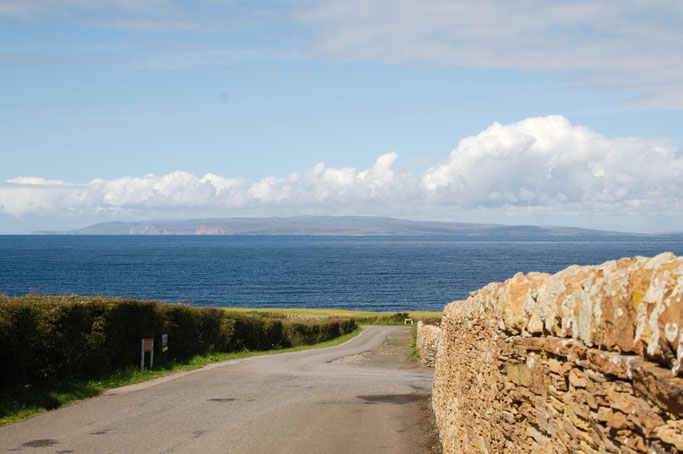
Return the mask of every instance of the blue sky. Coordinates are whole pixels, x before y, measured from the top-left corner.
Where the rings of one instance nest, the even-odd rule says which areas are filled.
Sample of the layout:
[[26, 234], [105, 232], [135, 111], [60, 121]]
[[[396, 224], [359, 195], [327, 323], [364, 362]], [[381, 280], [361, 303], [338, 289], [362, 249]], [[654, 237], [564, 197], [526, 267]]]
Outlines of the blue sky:
[[110, 220], [315, 214], [350, 214], [510, 224], [553, 224], [633, 231], [683, 231], [683, 88], [682, 5], [656, 1], [548, 2], [356, 0], [245, 2], [231, 1], [29, 0], [0, 2], [0, 233], [25, 233], [39, 229], [68, 229]]

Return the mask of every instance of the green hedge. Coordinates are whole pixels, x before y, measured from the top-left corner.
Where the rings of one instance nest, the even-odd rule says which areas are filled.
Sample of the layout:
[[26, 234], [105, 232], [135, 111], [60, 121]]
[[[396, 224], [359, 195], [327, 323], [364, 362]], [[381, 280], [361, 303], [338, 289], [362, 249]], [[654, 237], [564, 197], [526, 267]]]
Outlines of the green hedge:
[[396, 313], [388, 313], [380, 315], [373, 315], [371, 316], [358, 318], [357, 321], [359, 324], [384, 325], [404, 325], [405, 319], [409, 317], [409, 312], [398, 312]]
[[[155, 338], [155, 360], [181, 360], [209, 351], [263, 350], [324, 341], [352, 331], [356, 326], [353, 319], [292, 320], [250, 315], [239, 315], [214, 308], [199, 308], [176, 304], [168, 304], [151, 301], [121, 300], [98, 298], [30, 296], [14, 298], [0, 296], [0, 388], [6, 391], [15, 387], [47, 381], [73, 378], [93, 378], [123, 368], [140, 364], [140, 342], [142, 338]], [[169, 335], [169, 349], [162, 357], [159, 350], [162, 333]]]
[[285, 328], [290, 345], [311, 344], [335, 338], [352, 331], [356, 328], [356, 323], [354, 319], [350, 318], [340, 318], [336, 319], [328, 319], [325, 323], [321, 323], [317, 320], [294, 320], [287, 323]]

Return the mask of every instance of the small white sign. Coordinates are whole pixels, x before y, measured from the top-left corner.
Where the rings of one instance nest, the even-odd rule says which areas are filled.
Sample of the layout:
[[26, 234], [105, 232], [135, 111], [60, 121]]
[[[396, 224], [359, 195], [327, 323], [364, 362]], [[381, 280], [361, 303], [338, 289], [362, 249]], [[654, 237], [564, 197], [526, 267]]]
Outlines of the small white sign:
[[143, 339], [143, 351], [146, 352], [152, 352], [154, 349], [154, 339]]
[[150, 351], [150, 368], [154, 367], [153, 366], [154, 348], [154, 339], [141, 339], [141, 368], [144, 369], [145, 361], [145, 353]]

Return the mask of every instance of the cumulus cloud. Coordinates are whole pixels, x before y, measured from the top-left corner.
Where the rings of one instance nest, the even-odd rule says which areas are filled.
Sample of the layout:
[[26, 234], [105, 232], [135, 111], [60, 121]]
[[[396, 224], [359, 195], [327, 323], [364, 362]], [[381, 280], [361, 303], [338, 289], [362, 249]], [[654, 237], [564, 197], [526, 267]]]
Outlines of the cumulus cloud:
[[568, 209], [581, 214], [613, 214], [629, 212], [643, 214], [656, 212], [674, 214], [683, 207], [683, 157], [680, 151], [668, 140], [639, 138], [621, 138], [609, 139], [584, 126], [574, 126], [562, 115], [527, 119], [510, 125], [495, 124], [479, 134], [462, 140], [446, 161], [428, 170], [422, 177], [421, 181], [430, 198], [441, 203], [457, 203], [464, 207], [523, 208], [546, 213], [560, 213]]
[[95, 179], [84, 185], [35, 177], [19, 177], [0, 184], [0, 211], [15, 217], [39, 214], [58, 216], [73, 214], [107, 214], [112, 217], [145, 218], [151, 216], [177, 217], [196, 213], [215, 216], [321, 213], [346, 213], [443, 218], [443, 214], [494, 213], [500, 218], [522, 214], [546, 215], [679, 216], [683, 209], [683, 152], [669, 140], [641, 138], [608, 138], [584, 126], [574, 126], [564, 117], [560, 115], [527, 119], [507, 125], [496, 123], [477, 135], [462, 139], [448, 157], [419, 175], [396, 170], [398, 154], [390, 153], [379, 156], [371, 168], [360, 170], [351, 167], [331, 168], [320, 163], [306, 170], [282, 177], [268, 176], [256, 181], [224, 177], [210, 173], [200, 177], [182, 170], [160, 176], [151, 174], [139, 177], [125, 177], [109, 180]]

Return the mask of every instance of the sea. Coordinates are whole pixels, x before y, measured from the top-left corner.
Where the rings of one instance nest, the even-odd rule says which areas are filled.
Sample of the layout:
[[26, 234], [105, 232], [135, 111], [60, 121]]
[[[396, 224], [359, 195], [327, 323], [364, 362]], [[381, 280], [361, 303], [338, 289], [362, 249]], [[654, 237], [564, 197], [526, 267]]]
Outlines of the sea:
[[683, 236], [550, 239], [522, 239], [490, 238], [378, 236], [358, 237], [323, 236], [0, 236], [0, 294], [15, 296], [28, 294], [102, 296], [178, 302], [199, 306], [331, 308], [374, 311], [441, 310], [448, 302], [467, 298], [469, 293], [493, 281], [504, 281], [519, 272], [537, 271], [554, 273], [570, 265], [600, 264], [608, 260], [638, 255], [651, 256], [667, 251], [683, 256]]

